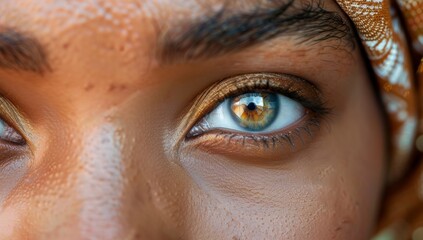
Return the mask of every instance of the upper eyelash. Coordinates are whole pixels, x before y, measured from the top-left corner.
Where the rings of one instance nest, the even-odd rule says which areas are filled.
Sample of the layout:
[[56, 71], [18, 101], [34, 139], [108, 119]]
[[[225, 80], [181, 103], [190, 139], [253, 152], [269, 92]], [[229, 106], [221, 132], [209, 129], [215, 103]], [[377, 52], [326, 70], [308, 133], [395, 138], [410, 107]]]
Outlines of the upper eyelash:
[[263, 92], [278, 93], [301, 103], [305, 107], [312, 110], [317, 113], [322, 114], [329, 114], [332, 108], [328, 107], [326, 103], [320, 101], [314, 102], [307, 99], [301, 96], [295, 91], [290, 91], [286, 89], [271, 87], [268, 79], [266, 88], [256, 83], [254, 86], [247, 86], [239, 88], [224, 98], [218, 101], [218, 103], [213, 107], [215, 107], [226, 99], [231, 98], [244, 93], [249, 92], [258, 92], [262, 91]]

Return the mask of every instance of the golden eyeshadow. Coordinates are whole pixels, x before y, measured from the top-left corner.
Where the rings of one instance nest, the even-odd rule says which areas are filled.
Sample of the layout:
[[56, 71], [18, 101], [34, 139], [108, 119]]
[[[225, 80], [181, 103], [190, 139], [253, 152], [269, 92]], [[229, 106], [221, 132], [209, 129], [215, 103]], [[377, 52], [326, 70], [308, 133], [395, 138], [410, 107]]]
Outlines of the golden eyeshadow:
[[0, 115], [6, 122], [11, 124], [11, 127], [17, 128], [18, 132], [24, 133], [27, 137], [29, 133], [25, 130], [29, 128], [29, 125], [25, 119], [20, 113], [18, 109], [8, 100], [0, 95]]
[[239, 95], [248, 92], [254, 92], [264, 90], [276, 92], [287, 95], [295, 93], [296, 98], [307, 99], [318, 102], [322, 102], [321, 95], [317, 88], [312, 84], [305, 80], [288, 74], [266, 73], [257, 73], [255, 74], [246, 74], [226, 79], [213, 85], [197, 98], [191, 110], [194, 112], [194, 116], [203, 115], [225, 99]]

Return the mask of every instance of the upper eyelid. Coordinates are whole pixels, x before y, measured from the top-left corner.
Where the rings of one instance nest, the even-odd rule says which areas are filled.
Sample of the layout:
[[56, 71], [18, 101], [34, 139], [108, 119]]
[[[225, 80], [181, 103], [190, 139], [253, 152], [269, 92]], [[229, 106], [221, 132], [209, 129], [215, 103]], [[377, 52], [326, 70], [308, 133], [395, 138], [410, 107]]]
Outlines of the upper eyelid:
[[28, 123], [20, 112], [15, 106], [14, 104], [10, 102], [6, 97], [0, 96], [0, 116], [3, 120], [3, 121], [9, 125], [21, 134], [23, 138], [27, 140], [26, 138], [30, 135], [28, 131], [26, 130], [30, 127]]
[[[283, 94], [293, 98], [295, 100], [304, 100], [304, 98], [305, 84], [309, 90], [310, 89], [315, 98], [319, 100], [319, 104], [323, 104], [323, 94], [319, 87], [313, 83], [304, 79], [289, 74], [271, 73], [255, 73], [251, 74], [246, 74], [228, 78], [213, 85], [198, 98], [195, 104], [199, 102], [203, 103], [208, 98], [213, 98], [215, 103], [210, 105], [207, 109], [203, 110], [203, 115], [211, 110], [218, 104], [226, 99], [247, 91], [268, 90], [279, 91]], [[299, 88], [298, 84], [304, 87], [299, 91], [295, 91], [291, 88]], [[273, 83], [279, 82], [281, 83], [277, 86]], [[244, 83], [250, 80], [249, 84]], [[235, 83], [230, 81], [235, 79]], [[232, 86], [227, 86], [232, 84]]]

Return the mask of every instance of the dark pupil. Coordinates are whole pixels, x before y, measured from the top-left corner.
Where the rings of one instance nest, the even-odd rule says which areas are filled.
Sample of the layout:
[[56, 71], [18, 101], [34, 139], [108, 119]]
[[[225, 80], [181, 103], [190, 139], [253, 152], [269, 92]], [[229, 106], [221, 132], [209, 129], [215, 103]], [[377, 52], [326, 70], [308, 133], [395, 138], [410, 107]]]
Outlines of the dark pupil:
[[250, 102], [247, 106], [248, 110], [252, 111], [256, 109], [256, 104], [254, 102]]

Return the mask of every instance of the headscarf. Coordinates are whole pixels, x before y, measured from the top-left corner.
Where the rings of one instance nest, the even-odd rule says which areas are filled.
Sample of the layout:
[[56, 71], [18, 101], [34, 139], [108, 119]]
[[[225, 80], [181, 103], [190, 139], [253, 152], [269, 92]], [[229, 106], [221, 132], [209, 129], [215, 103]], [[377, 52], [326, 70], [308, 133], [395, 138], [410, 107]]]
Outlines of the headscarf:
[[374, 239], [380, 240], [397, 239], [423, 239], [423, 166], [420, 155], [416, 153], [415, 149], [423, 150], [423, 137], [419, 137], [423, 132], [423, 122], [419, 117], [423, 104], [423, 84], [419, 84], [423, 79], [423, 67], [419, 67], [423, 54], [423, 0], [335, 0], [349, 17], [354, 25], [375, 74], [380, 90], [384, 106], [388, 116], [388, 122], [390, 130], [389, 163], [389, 171], [387, 175], [387, 189], [381, 209], [377, 234]]

